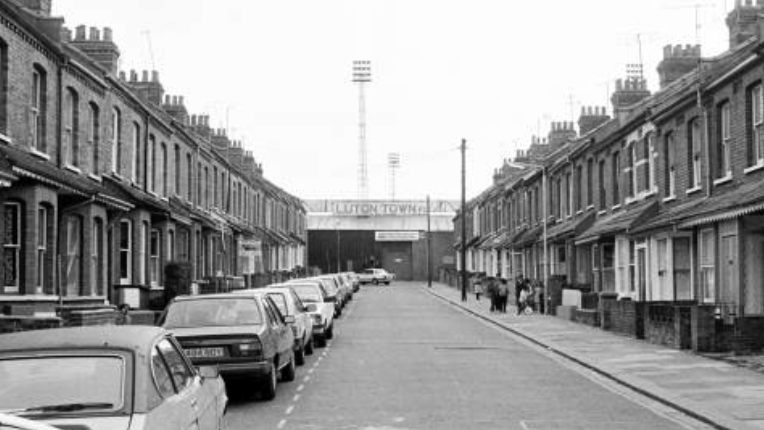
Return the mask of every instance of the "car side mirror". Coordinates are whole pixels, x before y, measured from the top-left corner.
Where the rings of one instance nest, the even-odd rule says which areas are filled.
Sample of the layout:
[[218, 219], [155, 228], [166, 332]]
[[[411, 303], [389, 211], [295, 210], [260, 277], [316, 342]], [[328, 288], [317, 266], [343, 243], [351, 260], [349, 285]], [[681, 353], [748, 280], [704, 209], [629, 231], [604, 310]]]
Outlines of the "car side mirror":
[[220, 375], [219, 368], [216, 366], [202, 366], [198, 368], [198, 373], [202, 380], [218, 378]]
[[296, 321], [295, 316], [291, 315], [289, 315], [284, 317], [284, 322], [288, 324], [294, 324]]
[[335, 301], [335, 297], [325, 297], [324, 300], [325, 303], [334, 303]]

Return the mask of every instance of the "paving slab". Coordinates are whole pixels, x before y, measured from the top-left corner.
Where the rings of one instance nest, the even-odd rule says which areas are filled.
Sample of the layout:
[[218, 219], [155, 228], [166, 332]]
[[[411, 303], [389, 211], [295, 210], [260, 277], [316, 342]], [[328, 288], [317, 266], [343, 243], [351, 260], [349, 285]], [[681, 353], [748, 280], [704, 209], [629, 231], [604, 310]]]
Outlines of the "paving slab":
[[[489, 321], [648, 396], [720, 429], [764, 429], [764, 374], [729, 363], [673, 349], [555, 317], [536, 314], [528, 315], [516, 315], [515, 308], [508, 306], [507, 313], [492, 313], [488, 300], [475, 301], [474, 295], [469, 295], [467, 302], [462, 302], [460, 290], [435, 282], [427, 291], [445, 301], [485, 320]], [[535, 428], [554, 428], [546, 424]]]

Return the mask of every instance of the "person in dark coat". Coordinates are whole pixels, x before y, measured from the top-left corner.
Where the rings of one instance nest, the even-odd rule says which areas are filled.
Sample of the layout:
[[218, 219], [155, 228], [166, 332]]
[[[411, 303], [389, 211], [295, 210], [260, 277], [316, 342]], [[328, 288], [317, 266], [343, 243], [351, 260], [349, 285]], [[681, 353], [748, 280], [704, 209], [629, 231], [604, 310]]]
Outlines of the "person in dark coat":
[[509, 290], [509, 286], [506, 279], [501, 278], [499, 282], [498, 289], [499, 302], [498, 303], [498, 311], [506, 314], [506, 309], [508, 300]]
[[515, 288], [515, 294], [517, 310], [517, 315], [520, 315], [524, 309], [524, 305], [521, 301], [521, 295], [523, 290], [525, 289], [526, 283], [525, 279], [522, 274], [519, 274], [516, 279]]

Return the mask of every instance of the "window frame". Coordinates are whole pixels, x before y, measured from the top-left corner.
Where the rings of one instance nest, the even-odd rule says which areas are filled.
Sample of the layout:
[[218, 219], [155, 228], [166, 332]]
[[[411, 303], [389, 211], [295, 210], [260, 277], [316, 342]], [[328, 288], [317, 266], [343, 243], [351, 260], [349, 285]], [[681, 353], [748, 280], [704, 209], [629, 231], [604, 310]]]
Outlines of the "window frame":
[[[4, 261], [7, 261], [4, 254], [9, 253], [15, 254], [14, 262], [15, 284], [11, 285], [5, 283], [8, 279], [7, 267], [4, 273], [3, 286], [3, 293], [10, 294], [14, 294], [19, 292], [21, 281], [21, 262], [23, 242], [22, 235], [22, 206], [20, 202], [12, 201], [5, 201], [3, 214], [5, 226], [3, 231], [14, 234], [14, 238], [10, 238], [6, 236], [3, 237], [3, 242]], [[13, 229], [9, 230], [8, 225], [8, 210], [12, 208], [15, 212], [15, 225]]]
[[[126, 219], [120, 220], [120, 235], [118, 248], [119, 250], [119, 258], [118, 263], [119, 265], [118, 272], [119, 285], [128, 285], [132, 284], [133, 272], [132, 250], [133, 246], [133, 221]], [[123, 240], [126, 238], [125, 246], [123, 248]], [[122, 260], [124, 254], [125, 257], [124, 266]], [[125, 273], [124, 278], [122, 275], [123, 268]], [[125, 232], [124, 226], [126, 226], [126, 235]]]

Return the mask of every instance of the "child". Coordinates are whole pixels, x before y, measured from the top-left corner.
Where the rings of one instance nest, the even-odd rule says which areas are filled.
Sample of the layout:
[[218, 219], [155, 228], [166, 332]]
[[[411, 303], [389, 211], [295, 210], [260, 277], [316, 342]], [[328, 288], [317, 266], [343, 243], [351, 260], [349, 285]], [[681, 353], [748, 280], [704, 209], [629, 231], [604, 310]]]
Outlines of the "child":
[[473, 284], [474, 292], [476, 299], [476, 301], [480, 301], [480, 297], [483, 292], [483, 287], [481, 283], [479, 278], [476, 278], [476, 279]]

